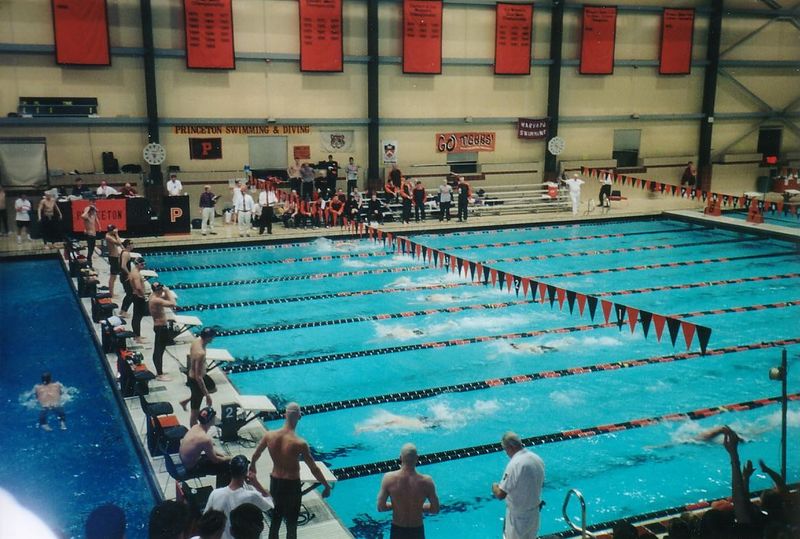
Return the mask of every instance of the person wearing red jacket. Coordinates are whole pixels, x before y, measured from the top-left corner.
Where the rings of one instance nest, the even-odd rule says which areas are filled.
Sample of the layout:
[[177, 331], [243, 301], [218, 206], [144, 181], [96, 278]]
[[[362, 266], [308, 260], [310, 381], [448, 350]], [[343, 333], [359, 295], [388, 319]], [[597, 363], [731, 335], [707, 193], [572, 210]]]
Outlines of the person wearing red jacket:
[[402, 221], [407, 224], [410, 223], [412, 202], [413, 200], [413, 188], [410, 181], [403, 177], [399, 193], [402, 203]]

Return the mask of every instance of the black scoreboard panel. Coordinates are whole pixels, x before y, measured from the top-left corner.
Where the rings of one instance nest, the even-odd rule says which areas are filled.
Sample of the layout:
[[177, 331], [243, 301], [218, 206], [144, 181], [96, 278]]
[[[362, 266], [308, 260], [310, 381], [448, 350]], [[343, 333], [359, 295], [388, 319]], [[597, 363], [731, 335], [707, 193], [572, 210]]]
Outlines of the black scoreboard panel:
[[28, 115], [36, 117], [52, 117], [56, 116], [65, 117], [84, 117], [98, 114], [98, 99], [93, 97], [19, 97], [18, 113], [22, 115]]

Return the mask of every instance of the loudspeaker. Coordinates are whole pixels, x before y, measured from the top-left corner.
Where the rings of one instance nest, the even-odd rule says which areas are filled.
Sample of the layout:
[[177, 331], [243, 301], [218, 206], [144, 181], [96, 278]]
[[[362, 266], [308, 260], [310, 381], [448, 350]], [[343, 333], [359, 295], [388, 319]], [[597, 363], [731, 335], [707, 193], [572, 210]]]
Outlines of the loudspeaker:
[[106, 174], [116, 174], [120, 173], [118, 161], [114, 156], [113, 152], [102, 152], [102, 158], [103, 172]]

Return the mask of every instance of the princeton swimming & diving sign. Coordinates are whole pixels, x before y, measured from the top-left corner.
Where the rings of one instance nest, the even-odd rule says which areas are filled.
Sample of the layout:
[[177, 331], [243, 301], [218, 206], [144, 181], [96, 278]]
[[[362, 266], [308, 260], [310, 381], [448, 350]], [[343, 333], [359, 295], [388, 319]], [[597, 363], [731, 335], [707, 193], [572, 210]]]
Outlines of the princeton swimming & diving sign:
[[173, 127], [173, 133], [179, 135], [288, 135], [311, 134], [311, 125], [205, 125], [177, 125]]

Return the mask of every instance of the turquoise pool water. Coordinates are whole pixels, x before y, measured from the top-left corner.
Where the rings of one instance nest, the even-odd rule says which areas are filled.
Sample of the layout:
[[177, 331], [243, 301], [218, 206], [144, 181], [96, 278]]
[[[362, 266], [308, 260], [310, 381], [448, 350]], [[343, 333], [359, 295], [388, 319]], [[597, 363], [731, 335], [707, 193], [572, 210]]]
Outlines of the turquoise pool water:
[[[384, 460], [395, 459], [403, 442], [414, 441], [422, 454], [443, 454], [441, 462], [419, 467], [435, 479], [444, 507], [439, 515], [425, 519], [429, 537], [478, 538], [499, 536], [505, 506], [491, 497], [490, 484], [499, 479], [508, 457], [500, 451], [477, 455], [471, 448], [494, 443], [509, 429], [540, 441], [534, 449], [547, 464], [541, 534], [566, 530], [559, 508], [568, 488], [580, 488], [587, 498], [589, 523], [603, 522], [729, 494], [727, 455], [719, 445], [695, 443], [693, 436], [707, 427], [727, 422], [752, 440], [742, 447], [742, 456], [778, 464], [780, 405], [772, 404], [696, 420], [671, 420], [581, 439], [565, 439], [564, 432], [775, 397], [781, 388], [766, 376], [785, 346], [793, 363], [800, 353], [800, 257], [794, 244], [669, 220], [636, 220], [415, 236], [416, 242], [503, 270], [663, 315], [676, 315], [713, 329], [708, 355], [700, 356], [696, 340], [688, 356], [680, 336], [674, 348], [665, 332], [662, 341], [604, 322], [599, 312], [594, 321], [495, 288], [478, 285], [367, 240], [340, 242], [321, 240], [305, 245], [245, 248], [147, 255], [149, 266], [158, 268], [161, 280], [177, 289], [183, 309], [223, 332], [214, 344], [247, 361], [228, 375], [241, 394], [266, 394], [279, 404], [295, 400], [308, 407], [299, 427], [318, 457], [341, 476], [329, 502], [356, 537], [381, 537], [391, 519], [374, 508]], [[800, 403], [790, 402], [790, 440], [800, 434]], [[800, 479], [797, 444], [789, 447], [790, 480]], [[767, 477], [756, 475], [753, 489], [768, 487]], [[791, 378], [789, 392], [800, 390], [797, 377]]]
[[[98, 351], [58, 260], [36, 261], [4, 262], [0, 265], [0, 318], [3, 322], [0, 332], [0, 389], [3, 417], [3, 433], [0, 437], [0, 450], [4, 456], [0, 472], [0, 485], [64, 537], [84, 538], [85, 520], [94, 508], [105, 503], [115, 503], [126, 511], [128, 539], [147, 538], [147, 519], [156, 499], [111, 390]], [[45, 370], [51, 371], [54, 379], [65, 385], [67, 396], [64, 406], [69, 430], [59, 431], [54, 418], [52, 433], [37, 428], [38, 408], [31, 390]]]

